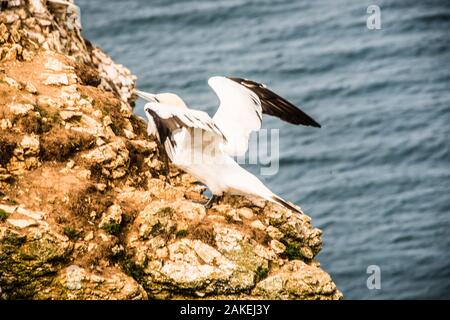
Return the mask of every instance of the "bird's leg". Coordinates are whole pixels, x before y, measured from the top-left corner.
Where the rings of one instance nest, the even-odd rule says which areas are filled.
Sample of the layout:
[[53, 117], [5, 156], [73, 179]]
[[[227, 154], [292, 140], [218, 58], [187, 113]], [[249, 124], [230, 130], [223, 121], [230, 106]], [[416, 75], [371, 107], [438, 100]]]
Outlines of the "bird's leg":
[[213, 205], [214, 204], [218, 203], [223, 197], [223, 195], [218, 196], [213, 194], [213, 195], [204, 206], [206, 207], [204, 208], [210, 209]]
[[167, 154], [163, 147], [159, 144], [158, 143], [159, 154], [163, 163], [162, 173], [168, 180], [170, 171], [169, 163], [169, 159]]

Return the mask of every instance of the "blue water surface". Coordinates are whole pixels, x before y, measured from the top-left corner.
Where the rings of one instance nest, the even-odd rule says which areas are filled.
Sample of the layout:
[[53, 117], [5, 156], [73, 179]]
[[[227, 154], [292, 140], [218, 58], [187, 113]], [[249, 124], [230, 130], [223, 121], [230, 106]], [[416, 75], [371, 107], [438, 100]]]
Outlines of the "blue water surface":
[[[391, 1], [331, 0], [300, 1], [284, 0], [218, 0], [214, 1], [134, 0], [76, 0], [81, 9], [84, 35], [137, 75], [139, 89], [153, 92], [175, 91], [192, 107], [207, 111], [212, 117], [218, 101], [205, 82], [211, 75], [231, 75], [249, 78], [265, 83], [273, 90], [300, 106], [322, 124], [322, 129], [292, 126], [270, 117], [264, 119], [265, 128], [280, 128], [280, 169], [277, 175], [260, 177], [277, 194], [300, 205], [313, 219], [313, 224], [323, 230], [324, 247], [318, 258], [348, 299], [383, 299], [450, 298], [450, 3], [446, 1], [424, 1], [402, 0]], [[370, 30], [366, 27], [367, 7], [373, 3], [381, 8], [381, 30]], [[375, 264], [381, 269], [381, 290], [369, 290], [366, 285], [367, 267]], [[139, 101], [134, 111], [143, 116], [143, 102]], [[258, 167], [250, 166], [252, 172], [259, 174]]]

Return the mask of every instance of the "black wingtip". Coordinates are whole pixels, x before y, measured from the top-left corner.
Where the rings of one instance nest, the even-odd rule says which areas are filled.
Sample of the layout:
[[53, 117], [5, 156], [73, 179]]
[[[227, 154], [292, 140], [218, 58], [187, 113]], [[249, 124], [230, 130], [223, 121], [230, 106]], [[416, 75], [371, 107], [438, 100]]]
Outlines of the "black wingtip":
[[271, 197], [274, 201], [287, 209], [300, 214], [304, 214], [303, 212], [287, 202], [281, 198], [275, 195]]
[[247, 88], [255, 93], [260, 98], [263, 113], [266, 114], [277, 117], [289, 123], [296, 125], [313, 126], [311, 127], [321, 128], [321, 125], [310, 116], [289, 101], [270, 90], [263, 84], [251, 80], [235, 77], [226, 77], [229, 79]]
[[312, 127], [321, 128], [322, 127], [318, 122], [314, 121], [313, 124], [311, 124]]
[[290, 115], [286, 117], [279, 117], [283, 120], [289, 123], [296, 125], [301, 125], [313, 127], [317, 128], [321, 128], [323, 126], [316, 121], [311, 117], [293, 105], [291, 106], [293, 106], [290, 111], [291, 111]]
[[286, 121], [297, 125], [302, 125], [309, 126], [317, 128], [321, 128], [322, 127], [321, 124], [320, 124], [311, 117], [305, 113], [298, 109], [301, 114], [298, 119], [296, 118], [297, 119], [290, 121]]

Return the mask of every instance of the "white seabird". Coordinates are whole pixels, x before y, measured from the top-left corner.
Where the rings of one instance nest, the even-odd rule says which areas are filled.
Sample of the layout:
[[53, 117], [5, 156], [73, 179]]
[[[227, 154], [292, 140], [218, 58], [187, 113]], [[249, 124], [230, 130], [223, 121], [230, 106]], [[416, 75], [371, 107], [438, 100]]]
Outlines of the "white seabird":
[[272, 192], [255, 176], [240, 166], [232, 157], [244, 155], [247, 150], [250, 133], [261, 129], [262, 113], [272, 115], [293, 124], [320, 127], [317, 122], [301, 110], [263, 85], [247, 79], [216, 76], [208, 79], [208, 84], [215, 92], [220, 102], [219, 108], [212, 119], [204, 112], [197, 110], [189, 109], [180, 97], [172, 93], [152, 94], [136, 90], [137, 95], [150, 102], [145, 105], [144, 109], [149, 121], [148, 128], [148, 134], [157, 136], [163, 149], [174, 165], [187, 172], [204, 184], [209, 188], [213, 195], [205, 206], [209, 208], [222, 197], [224, 193], [256, 196], [281, 205], [295, 212], [302, 213], [300, 210]]

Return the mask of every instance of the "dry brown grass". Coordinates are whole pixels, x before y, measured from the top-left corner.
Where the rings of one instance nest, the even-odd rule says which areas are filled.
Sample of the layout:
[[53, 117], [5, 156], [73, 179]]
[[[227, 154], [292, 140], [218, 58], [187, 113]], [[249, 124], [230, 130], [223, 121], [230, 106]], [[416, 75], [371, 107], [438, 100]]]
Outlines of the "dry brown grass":
[[200, 223], [197, 225], [189, 228], [188, 231], [188, 238], [190, 238], [196, 240], [200, 240], [214, 247], [216, 246], [215, 235], [212, 225]]
[[75, 72], [77, 76], [83, 85], [91, 86], [96, 87], [101, 84], [101, 78], [99, 73], [98, 70], [91, 66], [81, 63], [77, 61], [68, 61], [67, 63], [75, 68]]
[[[6, 109], [6, 105], [13, 102], [16, 94], [18, 90], [10, 86], [4, 82], [0, 81], [0, 112], [2, 112]], [[6, 116], [2, 113], [2, 119]]]
[[91, 212], [95, 211], [98, 218], [109, 207], [113, 204], [112, 197], [106, 193], [105, 195], [101, 193], [92, 185], [88, 185], [87, 187], [72, 195], [70, 201], [70, 210], [74, 216], [83, 217], [89, 220]]
[[98, 266], [102, 262], [106, 261], [110, 261], [113, 257], [112, 248], [116, 245], [117, 241], [110, 241], [98, 243], [97, 247], [93, 250], [83, 255], [76, 263], [82, 267], [88, 268], [92, 268]]
[[250, 237], [259, 243], [266, 246], [270, 244], [271, 238], [265, 231], [253, 229], [249, 231], [251, 235]]
[[[29, 83], [33, 84], [36, 88], [39, 95], [52, 96], [59, 96], [60, 87], [45, 85], [42, 79], [42, 74], [47, 73], [48, 71], [45, 66], [48, 57], [46, 52], [40, 52], [34, 57], [32, 61], [8, 62], [0, 63], [0, 67], [5, 69], [7, 75], [22, 84]], [[32, 95], [22, 90], [20, 93], [21, 98], [28, 97], [32, 97]], [[18, 96], [16, 95], [11, 95], [9, 103]], [[18, 90], [13, 88], [10, 87], [10, 90]]]
[[18, 176], [14, 184], [7, 185], [3, 190], [9, 199], [13, 199], [18, 203], [25, 206], [27, 209], [45, 212], [47, 216], [46, 221], [51, 225], [57, 225], [61, 226], [61, 230], [65, 227], [69, 226], [78, 231], [85, 230], [91, 227], [87, 220], [74, 215], [70, 209], [70, 205], [68, 201], [71, 195], [79, 194], [83, 190], [89, 185], [89, 181], [79, 178], [74, 174], [68, 174], [63, 172], [64, 165], [57, 163], [44, 163], [41, 167], [22, 176]]
[[0, 131], [0, 166], [6, 166], [6, 165], [9, 161], [13, 155], [13, 152], [18, 142], [18, 137], [12, 133], [1, 130]]
[[37, 134], [41, 134], [47, 132], [51, 129], [51, 124], [43, 121], [41, 117], [32, 112], [23, 116], [15, 117], [13, 124], [14, 124], [15, 129], [25, 133], [30, 134], [34, 133]]
[[144, 120], [134, 115], [130, 118], [130, 121], [133, 127], [134, 133], [140, 137], [146, 137], [148, 136], [147, 131], [147, 125]]
[[146, 189], [148, 181], [147, 176], [140, 174], [143, 172], [149, 171], [150, 169], [144, 160], [152, 153], [150, 152], [143, 152], [145, 153], [140, 152], [127, 140], [126, 145], [129, 152], [129, 156], [130, 160], [129, 165], [129, 172], [130, 176], [133, 176], [133, 186], [139, 189]]
[[76, 153], [90, 148], [94, 142], [94, 137], [85, 133], [76, 132], [59, 127], [55, 127], [47, 133], [41, 136], [40, 142], [41, 144], [40, 158], [45, 161], [55, 160], [60, 162], [65, 161]]
[[120, 136], [124, 136], [123, 130], [125, 126], [125, 120], [124, 116], [120, 112], [121, 105], [120, 101], [114, 94], [110, 92], [106, 92], [94, 87], [90, 86], [77, 86], [82, 96], [83, 95], [88, 96], [93, 99], [92, 103], [94, 107], [99, 109], [102, 112], [103, 116], [110, 116], [112, 123], [111, 128], [116, 135]]

